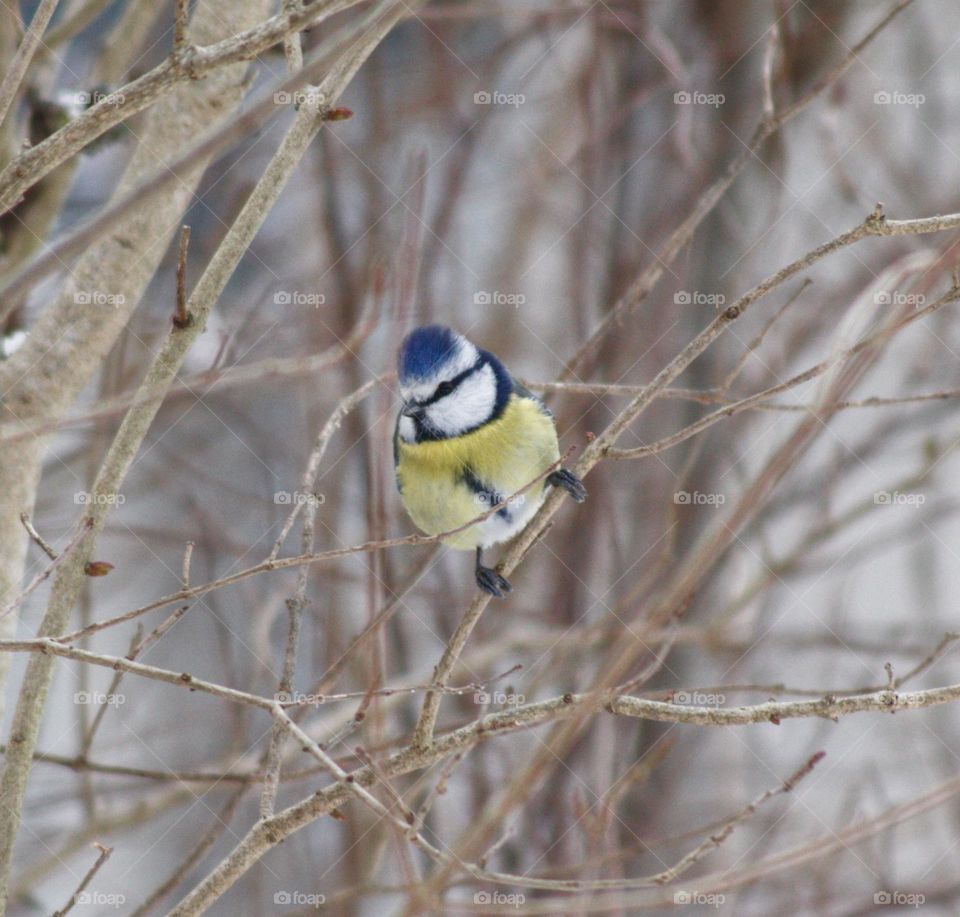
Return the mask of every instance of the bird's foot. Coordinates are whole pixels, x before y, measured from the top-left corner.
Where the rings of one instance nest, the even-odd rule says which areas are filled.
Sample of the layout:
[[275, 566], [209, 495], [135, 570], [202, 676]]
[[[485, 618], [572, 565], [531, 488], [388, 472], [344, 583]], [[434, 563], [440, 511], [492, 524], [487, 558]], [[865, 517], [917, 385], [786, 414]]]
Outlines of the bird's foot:
[[475, 572], [476, 583], [481, 590], [496, 598], [504, 598], [506, 594], [512, 592], [512, 585], [494, 569], [483, 565], [480, 561], [480, 554], [478, 550]]
[[587, 496], [587, 491], [581, 480], [568, 470], [562, 468], [551, 473], [546, 479], [547, 483], [564, 489], [577, 503], [583, 503]]

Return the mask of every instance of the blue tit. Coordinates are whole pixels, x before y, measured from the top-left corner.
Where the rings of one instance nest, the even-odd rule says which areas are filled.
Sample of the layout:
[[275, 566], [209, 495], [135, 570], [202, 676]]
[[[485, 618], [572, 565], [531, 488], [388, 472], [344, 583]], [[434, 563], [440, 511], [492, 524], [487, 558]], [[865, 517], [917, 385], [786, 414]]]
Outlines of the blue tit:
[[[559, 459], [558, 438], [552, 414], [536, 396], [513, 380], [499, 359], [447, 327], [433, 325], [416, 328], [402, 342], [398, 356], [398, 382], [403, 403], [397, 419], [394, 440], [396, 481], [406, 510], [417, 527], [429, 535], [458, 529], [490, 508], [509, 499]], [[443, 540], [453, 548], [476, 551], [475, 579], [481, 589], [498, 598], [511, 591], [510, 583], [495, 570], [482, 564], [483, 549], [510, 539], [528, 523], [543, 502], [549, 486], [564, 488], [576, 502], [583, 502], [587, 494], [582, 482], [567, 469], [558, 469], [510, 501], [491, 516]]]

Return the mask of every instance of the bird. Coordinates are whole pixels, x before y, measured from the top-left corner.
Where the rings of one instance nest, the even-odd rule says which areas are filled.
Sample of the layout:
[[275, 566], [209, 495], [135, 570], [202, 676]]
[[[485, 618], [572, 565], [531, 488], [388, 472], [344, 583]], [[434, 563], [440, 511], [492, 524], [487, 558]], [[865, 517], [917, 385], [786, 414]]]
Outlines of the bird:
[[[438, 324], [416, 327], [401, 341], [397, 361], [398, 388], [402, 403], [397, 416], [394, 437], [395, 475], [400, 497], [410, 518], [423, 533], [435, 535], [460, 529], [441, 540], [454, 549], [475, 551], [475, 581], [480, 590], [502, 599], [513, 587], [498, 571], [483, 564], [483, 550], [511, 539], [527, 525], [552, 487], [563, 489], [579, 504], [588, 496], [582, 481], [566, 468], [556, 468], [523, 493], [517, 493], [559, 460], [559, 444], [553, 416], [541, 399], [517, 382], [494, 354], [482, 349], [451, 328]], [[479, 523], [465, 527], [472, 520], [498, 504], [505, 504]]]

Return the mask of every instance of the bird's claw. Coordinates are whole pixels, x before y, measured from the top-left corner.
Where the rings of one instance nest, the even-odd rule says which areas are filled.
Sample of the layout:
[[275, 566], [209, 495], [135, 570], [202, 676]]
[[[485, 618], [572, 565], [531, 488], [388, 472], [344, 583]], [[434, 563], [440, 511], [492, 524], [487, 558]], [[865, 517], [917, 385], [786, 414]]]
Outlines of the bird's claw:
[[504, 598], [506, 594], [512, 592], [512, 587], [510, 583], [494, 569], [480, 565], [478, 565], [475, 571], [476, 581], [479, 588], [490, 595], [497, 598]]
[[546, 480], [548, 484], [562, 488], [578, 503], [583, 503], [587, 496], [587, 491], [581, 480], [568, 470], [562, 468], [551, 473]]

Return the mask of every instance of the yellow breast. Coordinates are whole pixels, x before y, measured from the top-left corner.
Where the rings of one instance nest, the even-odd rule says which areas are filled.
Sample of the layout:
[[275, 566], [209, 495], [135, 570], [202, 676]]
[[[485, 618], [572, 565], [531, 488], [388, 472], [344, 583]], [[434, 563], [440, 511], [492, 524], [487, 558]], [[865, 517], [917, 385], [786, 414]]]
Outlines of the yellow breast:
[[[559, 458], [559, 449], [553, 420], [535, 401], [513, 394], [499, 418], [467, 434], [449, 439], [416, 443], [397, 442], [397, 480], [405, 507], [417, 527], [429, 534], [436, 534], [465, 524], [489, 508], [463, 478], [472, 477], [506, 498], [515, 493]], [[469, 549], [504, 540], [524, 525], [542, 500], [545, 483], [540, 482], [529, 490], [504, 518], [492, 518], [445, 540], [451, 547]]]

